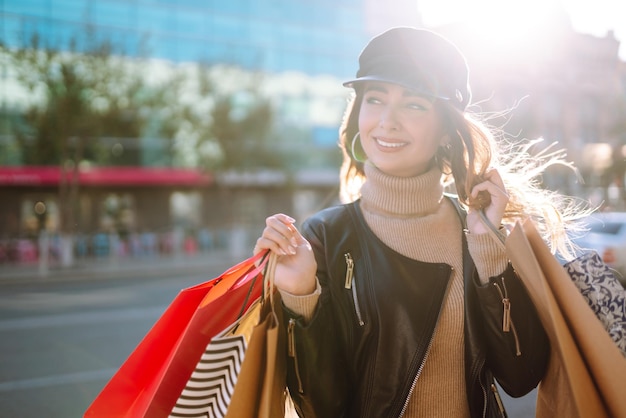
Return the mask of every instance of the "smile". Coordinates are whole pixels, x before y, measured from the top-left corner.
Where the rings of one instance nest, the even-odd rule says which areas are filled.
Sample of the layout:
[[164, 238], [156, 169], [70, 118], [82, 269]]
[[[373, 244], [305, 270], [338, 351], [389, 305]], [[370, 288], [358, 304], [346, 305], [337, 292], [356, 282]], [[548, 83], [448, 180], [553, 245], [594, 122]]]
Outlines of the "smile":
[[408, 144], [405, 142], [389, 142], [382, 139], [378, 137], [375, 137], [375, 142], [380, 146], [388, 148], [399, 148], [404, 146]]

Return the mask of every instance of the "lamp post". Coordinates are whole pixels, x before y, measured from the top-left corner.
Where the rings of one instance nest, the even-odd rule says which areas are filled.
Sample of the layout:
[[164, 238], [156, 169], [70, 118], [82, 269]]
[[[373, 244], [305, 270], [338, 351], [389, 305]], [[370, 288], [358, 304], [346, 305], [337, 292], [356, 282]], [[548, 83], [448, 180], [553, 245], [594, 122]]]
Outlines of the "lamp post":
[[48, 274], [49, 258], [49, 239], [47, 231], [46, 222], [48, 213], [45, 203], [41, 201], [37, 201], [34, 206], [34, 212], [38, 222], [38, 230], [39, 274], [41, 276], [45, 276]]

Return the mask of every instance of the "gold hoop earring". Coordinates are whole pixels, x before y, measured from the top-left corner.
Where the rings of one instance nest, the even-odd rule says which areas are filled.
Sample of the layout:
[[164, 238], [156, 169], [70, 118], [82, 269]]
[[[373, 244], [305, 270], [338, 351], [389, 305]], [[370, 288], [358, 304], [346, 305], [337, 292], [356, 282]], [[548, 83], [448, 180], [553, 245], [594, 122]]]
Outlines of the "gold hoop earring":
[[355, 146], [358, 137], [360, 141], [360, 132], [357, 132], [354, 136], [351, 142], [351, 155], [354, 160], [360, 163], [364, 163], [366, 160], [366, 158], [359, 159], [356, 153]]

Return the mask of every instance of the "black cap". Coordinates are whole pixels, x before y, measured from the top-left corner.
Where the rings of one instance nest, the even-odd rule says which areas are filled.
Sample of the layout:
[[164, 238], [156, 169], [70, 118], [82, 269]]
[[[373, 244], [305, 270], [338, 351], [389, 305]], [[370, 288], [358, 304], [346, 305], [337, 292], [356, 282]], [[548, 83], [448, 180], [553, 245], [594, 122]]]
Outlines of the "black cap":
[[469, 71], [465, 57], [455, 45], [445, 38], [429, 30], [406, 27], [397, 27], [388, 30], [370, 40], [359, 56], [359, 68], [355, 79], [345, 82], [343, 86], [352, 87], [363, 81], [381, 81], [394, 83], [432, 97], [448, 100], [459, 109], [465, 110], [471, 99], [471, 92], [469, 84]]

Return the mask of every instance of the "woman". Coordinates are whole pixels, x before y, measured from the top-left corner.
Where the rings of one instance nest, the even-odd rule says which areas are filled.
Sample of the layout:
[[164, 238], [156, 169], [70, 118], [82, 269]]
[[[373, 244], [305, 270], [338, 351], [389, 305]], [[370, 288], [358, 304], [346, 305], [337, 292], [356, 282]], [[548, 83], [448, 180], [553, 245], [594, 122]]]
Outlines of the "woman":
[[[563, 245], [561, 223], [549, 221], [562, 216], [551, 195], [533, 187], [534, 183], [512, 168], [526, 166], [531, 177], [543, 168], [541, 161], [518, 158], [503, 164], [490, 133], [465, 112], [471, 97], [466, 61], [458, 49], [447, 40], [430, 31], [402, 27], [391, 29], [372, 39], [361, 53], [357, 78], [344, 84], [355, 91], [340, 132], [343, 152], [342, 193], [350, 203], [326, 209], [308, 219], [298, 231], [293, 218], [281, 213], [269, 217], [254, 252], [268, 249], [280, 255], [274, 281], [281, 293], [288, 323], [289, 361], [288, 385], [300, 417], [506, 417], [493, 378], [512, 396], [521, 397], [533, 389], [543, 377], [549, 356], [549, 343], [526, 292], [507, 261], [504, 251], [488, 231], [489, 225], [504, 225], [521, 217], [547, 213], [546, 207], [555, 215], [541, 218], [546, 235]], [[458, 197], [443, 194], [450, 179]]]

